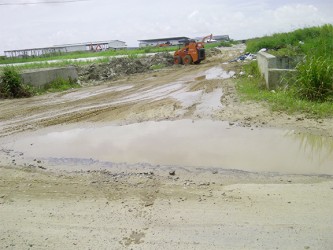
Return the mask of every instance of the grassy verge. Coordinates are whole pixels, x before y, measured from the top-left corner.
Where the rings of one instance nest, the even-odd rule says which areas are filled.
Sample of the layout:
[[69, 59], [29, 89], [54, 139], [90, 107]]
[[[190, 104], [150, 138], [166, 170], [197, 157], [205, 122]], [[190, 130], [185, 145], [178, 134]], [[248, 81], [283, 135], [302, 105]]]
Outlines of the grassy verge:
[[241, 96], [243, 100], [253, 100], [266, 103], [270, 106], [273, 111], [282, 111], [290, 114], [299, 113], [305, 113], [307, 116], [315, 118], [322, 118], [333, 117], [333, 102], [329, 101], [313, 101], [301, 98], [294, 89], [287, 88], [283, 88], [272, 91], [267, 90], [264, 85], [265, 85], [264, 80], [260, 75], [258, 67], [255, 61], [249, 64], [245, 65], [243, 69], [246, 73], [244, 77], [239, 78], [237, 82], [237, 89]]
[[313, 27], [295, 30], [296, 31], [285, 33], [278, 33], [271, 36], [267, 36], [250, 40], [248, 40], [246, 44], [247, 46], [246, 50], [249, 52], [254, 53], [258, 52], [260, 49], [265, 48], [273, 52], [277, 53], [281, 55], [291, 53], [292, 55], [297, 54], [302, 54], [316, 56], [324, 56], [332, 58], [333, 56], [333, 27], [331, 24], [327, 24], [320, 27]]
[[[93, 63], [97, 63], [95, 64], [102, 63], [106, 63], [110, 61], [110, 59], [108, 58], [102, 58], [92, 61], [78, 61], [72, 62], [74, 61], [67, 60], [56, 62], [34, 62], [26, 64], [22, 64], [12, 65], [18, 70], [36, 69], [47, 68], [59, 67], [74, 66], [78, 66], [89, 65]], [[0, 66], [0, 71], [1, 73], [2, 69]]]
[[238, 89], [244, 98], [268, 103], [273, 110], [284, 111], [290, 113], [301, 112], [313, 117], [333, 117], [333, 26], [329, 24], [319, 27], [315, 27], [300, 29], [292, 32], [276, 34], [251, 40], [247, 42], [247, 52], [256, 52], [263, 48], [269, 49], [269, 53], [279, 56], [287, 56], [292, 57], [301, 55], [304, 59], [296, 65], [296, 74], [294, 78], [285, 79], [285, 85], [279, 89], [272, 91], [266, 90], [260, 75], [258, 67], [256, 62], [246, 65], [244, 69], [247, 74], [251, 74], [254, 78], [245, 78], [239, 79], [238, 85]]
[[35, 95], [38, 95], [43, 94], [49, 92], [59, 92], [64, 91], [75, 88], [79, 88], [81, 87], [77, 82], [70, 79], [61, 79], [59, 78], [41, 88], [35, 88], [34, 91]]
[[20, 75], [18, 71], [13, 67], [5, 67], [2, 72], [0, 76], [0, 98], [19, 98], [28, 97], [32, 96], [32, 92], [29, 86], [22, 84], [22, 80]]
[[152, 53], [165, 52], [177, 50], [179, 46], [171, 46], [169, 47], [150, 47], [140, 48], [132, 50], [125, 49], [119, 50], [109, 50], [98, 52], [76, 52], [63, 54], [59, 55], [47, 56], [48, 55], [38, 57], [20, 58], [4, 58], [0, 59], [0, 64], [26, 63], [27, 62], [42, 62], [52, 60], [64, 60], [84, 58], [99, 57], [109, 57], [121, 55], [133, 56], [134, 55]]
[[[89, 58], [96, 57], [101, 59], [94, 60], [94, 63], [103, 63], [109, 61], [110, 57], [119, 56], [123, 55], [132, 58], [136, 58], [140, 55], [144, 55], [150, 53], [170, 52], [175, 51], [180, 48], [178, 46], [172, 46], [168, 47], [147, 47], [130, 50], [125, 49], [119, 50], [110, 50], [98, 52], [78, 52], [68, 53], [60, 55], [47, 55], [38, 57], [22, 58], [10, 58], [0, 57], [0, 65], [11, 64], [19, 64], [14, 66], [21, 70], [22, 69], [46, 68], [49, 67], [59, 67], [71, 65], [84, 65], [91, 64], [91, 61], [77, 61], [73, 62], [72, 59]], [[232, 41], [228, 42], [212, 43], [204, 45], [209, 49], [220, 46], [229, 47], [236, 42]], [[58, 62], [46, 62], [54, 60], [62, 60]], [[18, 65], [21, 63], [30, 63], [23, 65]]]
[[14, 67], [3, 67], [3, 71], [0, 75], [0, 99], [15, 98], [22, 98], [29, 97], [42, 94], [49, 92], [57, 92], [64, 91], [69, 89], [81, 87], [77, 82], [71, 79], [57, 79], [50, 83], [42, 87], [38, 88], [28, 85], [24, 84], [22, 80], [18, 70]]

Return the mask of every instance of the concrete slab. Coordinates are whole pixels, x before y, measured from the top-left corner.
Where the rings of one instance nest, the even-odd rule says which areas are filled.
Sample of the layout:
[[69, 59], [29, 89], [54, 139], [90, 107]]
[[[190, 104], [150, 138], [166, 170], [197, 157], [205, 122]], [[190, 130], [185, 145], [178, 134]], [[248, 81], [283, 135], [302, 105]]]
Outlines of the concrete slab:
[[265, 52], [259, 52], [257, 55], [257, 60], [260, 72], [265, 79], [267, 89], [275, 89], [283, 84], [284, 81], [295, 75], [296, 71], [295, 68], [297, 61], [301, 61], [301, 57], [293, 58], [286, 58], [288, 57], [279, 58], [275, 56]]
[[21, 73], [21, 76], [24, 84], [33, 85], [31, 86], [38, 87], [42, 87], [48, 84], [57, 79], [63, 79], [67, 80], [70, 79], [76, 81], [78, 78], [78, 74], [76, 68], [72, 66], [68, 67], [54, 68], [39, 69], [31, 70]]

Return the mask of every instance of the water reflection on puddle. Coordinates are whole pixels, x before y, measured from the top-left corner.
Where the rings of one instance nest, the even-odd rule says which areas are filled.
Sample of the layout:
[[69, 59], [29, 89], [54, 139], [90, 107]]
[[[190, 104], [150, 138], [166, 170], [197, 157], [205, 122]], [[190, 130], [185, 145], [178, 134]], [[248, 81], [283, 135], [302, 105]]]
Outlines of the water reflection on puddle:
[[218, 67], [214, 67], [212, 68], [211, 68], [202, 73], [204, 75], [201, 75], [195, 78], [195, 80], [204, 80], [223, 79], [227, 79], [232, 77], [236, 74], [235, 73], [234, 71], [226, 71], [222, 68]]
[[179, 121], [147, 122], [122, 126], [108, 126], [93, 128], [82, 128], [43, 134], [19, 139], [9, 145], [15, 149], [22, 152], [26, 155], [33, 157], [84, 158], [92, 158], [98, 160], [119, 163], [148, 163], [156, 165], [168, 165], [202, 167], [218, 167], [226, 169], [237, 169], [247, 171], [257, 171], [304, 174], [333, 174], [333, 138], [327, 138], [295, 134], [294, 132], [271, 129], [256, 129], [252, 130], [248, 128], [232, 127], [223, 122], [181, 120]]

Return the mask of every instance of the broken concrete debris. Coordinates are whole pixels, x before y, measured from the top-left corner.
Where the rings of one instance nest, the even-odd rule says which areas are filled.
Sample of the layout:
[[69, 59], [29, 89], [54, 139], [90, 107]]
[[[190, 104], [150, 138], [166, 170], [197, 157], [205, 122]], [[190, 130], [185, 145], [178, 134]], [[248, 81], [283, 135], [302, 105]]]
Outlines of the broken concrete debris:
[[107, 63], [97, 64], [93, 64], [86, 66], [78, 67], [78, 72], [80, 81], [103, 80], [112, 80], [118, 77], [126, 75], [138, 73], [142, 73], [151, 70], [152, 65], [160, 65], [169, 66], [173, 65], [173, 57], [171, 54], [164, 52], [166, 53], [158, 53], [152, 56], [146, 56], [135, 58], [124, 57], [118, 58], [113, 58]]

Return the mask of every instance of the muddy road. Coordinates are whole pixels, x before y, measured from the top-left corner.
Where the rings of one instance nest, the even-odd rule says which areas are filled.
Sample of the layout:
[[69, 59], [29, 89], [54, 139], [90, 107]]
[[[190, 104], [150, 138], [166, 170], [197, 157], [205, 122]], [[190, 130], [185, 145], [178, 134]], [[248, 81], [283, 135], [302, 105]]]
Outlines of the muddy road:
[[262, 104], [251, 102], [241, 102], [235, 88], [235, 80], [241, 71], [241, 63], [226, 63], [231, 59], [235, 59], [245, 48], [241, 46], [237, 48], [224, 49], [221, 54], [210, 57], [199, 66], [193, 65], [188, 67], [180, 66], [174, 66], [159, 70], [146, 73], [130, 75], [117, 81], [101, 82], [82, 82], [85, 87], [62, 93], [52, 93], [27, 99], [11, 100], [0, 100], [0, 112], [1, 137], [25, 131], [31, 131], [55, 125], [73, 124], [81, 122], [112, 122], [116, 124], [127, 124], [145, 121], [151, 121], [189, 119], [208, 119], [234, 122], [238, 126], [248, 127], [253, 126], [286, 128], [333, 137], [333, 130], [332, 119], [310, 119], [303, 115], [297, 115], [289, 116], [280, 112], [272, 112]]
[[289, 115], [279, 112], [271, 112], [265, 104], [241, 101], [235, 86], [235, 79], [241, 74], [241, 63], [226, 63], [243, 52], [243, 46], [226, 48], [200, 65], [171, 67], [123, 77], [115, 81], [101, 82], [82, 82], [83, 88], [25, 99], [0, 101], [0, 249], [161, 249], [303, 249], [332, 249], [333, 213], [333, 119], [313, 119], [301, 114]]

